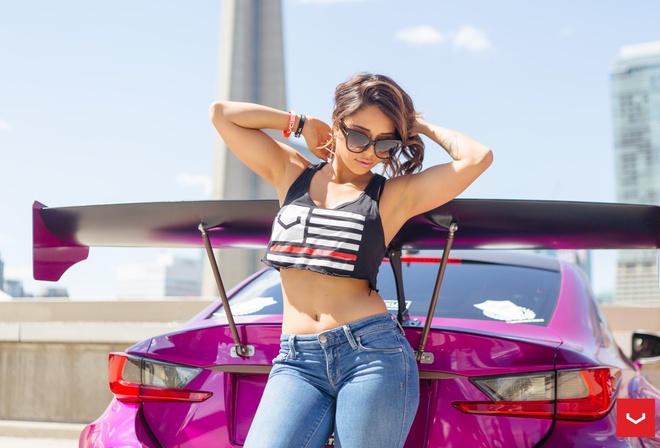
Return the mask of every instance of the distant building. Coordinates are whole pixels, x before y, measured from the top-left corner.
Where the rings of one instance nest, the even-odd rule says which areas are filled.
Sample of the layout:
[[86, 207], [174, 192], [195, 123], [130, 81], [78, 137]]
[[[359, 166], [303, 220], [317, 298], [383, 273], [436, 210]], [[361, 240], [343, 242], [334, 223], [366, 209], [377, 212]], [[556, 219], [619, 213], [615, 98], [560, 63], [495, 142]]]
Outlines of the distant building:
[[[626, 46], [621, 48], [611, 70], [612, 103], [617, 196], [618, 202], [656, 205], [660, 205], [660, 41]], [[658, 263], [656, 251], [631, 251], [620, 251], [617, 266], [617, 278], [615, 296], [615, 302], [660, 303], [660, 293], [658, 277]]]
[[[263, 0], [223, 0], [220, 45], [220, 72], [218, 82], [218, 99], [253, 102], [287, 111], [284, 60], [284, 42], [281, 1]], [[213, 199], [274, 199], [278, 196], [272, 185], [245, 166], [229, 149], [220, 137], [216, 136], [214, 155]], [[263, 267], [261, 260], [264, 250], [224, 249], [215, 252], [221, 271], [224, 285], [229, 288]], [[211, 266], [207, 261], [204, 265], [204, 296], [217, 296], [218, 292]], [[275, 138], [283, 141], [282, 132], [268, 131]]]
[[117, 272], [118, 278], [118, 299], [150, 299], [157, 300], [165, 297], [200, 296], [201, 292], [202, 277], [201, 260], [178, 257], [171, 254], [164, 254], [152, 263], [146, 264], [135, 263], [120, 265]]
[[9, 295], [17, 298], [29, 296], [25, 292], [22, 281], [17, 280], [5, 280], [5, 287], [4, 292]]
[[1, 257], [0, 258], [0, 291], [4, 291], [4, 263]]
[[39, 289], [37, 293], [36, 292], [36, 297], [45, 298], [68, 298], [69, 296], [67, 288], [63, 287], [46, 287]]

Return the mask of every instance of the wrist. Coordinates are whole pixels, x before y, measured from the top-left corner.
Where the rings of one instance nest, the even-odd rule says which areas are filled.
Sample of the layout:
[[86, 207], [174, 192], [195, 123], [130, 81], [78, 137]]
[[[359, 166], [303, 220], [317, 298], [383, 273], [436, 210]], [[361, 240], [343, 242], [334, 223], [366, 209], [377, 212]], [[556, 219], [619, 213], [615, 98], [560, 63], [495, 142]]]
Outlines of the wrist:
[[298, 119], [298, 122], [294, 136], [298, 139], [301, 135], [306, 121], [306, 116], [302, 114], [301, 113]]
[[429, 129], [429, 124], [426, 122], [420, 117], [418, 117], [415, 121], [413, 126], [412, 133], [415, 135], [420, 134], [424, 135], [428, 135]]
[[287, 128], [282, 131], [283, 137], [285, 138], [289, 138], [294, 129], [294, 127], [296, 119], [296, 115], [294, 111], [289, 111], [288, 114], [288, 123]]
[[282, 131], [282, 133], [284, 138], [288, 138], [291, 136], [292, 132], [297, 139], [301, 136], [306, 120], [306, 116], [302, 114], [298, 115], [293, 111], [289, 111], [288, 116], [288, 121], [287, 128]]

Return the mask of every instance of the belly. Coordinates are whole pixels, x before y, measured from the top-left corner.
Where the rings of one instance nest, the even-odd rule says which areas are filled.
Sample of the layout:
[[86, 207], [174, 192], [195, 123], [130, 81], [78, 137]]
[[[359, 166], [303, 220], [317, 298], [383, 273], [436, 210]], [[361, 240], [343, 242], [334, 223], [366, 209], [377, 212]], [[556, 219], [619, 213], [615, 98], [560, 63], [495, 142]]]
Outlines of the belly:
[[281, 274], [284, 300], [283, 333], [288, 334], [316, 334], [370, 316], [388, 312], [381, 296], [376, 291], [370, 290], [367, 280], [362, 280], [331, 276], [293, 268], [281, 270]]

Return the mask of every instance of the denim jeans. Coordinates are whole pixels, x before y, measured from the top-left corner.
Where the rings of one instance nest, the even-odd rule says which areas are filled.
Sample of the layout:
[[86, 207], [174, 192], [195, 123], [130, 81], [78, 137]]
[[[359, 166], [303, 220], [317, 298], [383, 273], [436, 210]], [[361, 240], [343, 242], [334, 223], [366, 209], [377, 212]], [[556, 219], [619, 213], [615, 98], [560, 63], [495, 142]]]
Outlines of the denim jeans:
[[418, 371], [413, 351], [395, 319], [387, 313], [365, 318], [344, 326], [313, 335], [282, 335], [280, 352], [273, 362], [273, 368], [244, 446], [248, 448], [322, 448], [334, 431], [335, 446], [345, 448], [399, 448], [403, 446], [415, 416], [419, 400], [419, 388]]

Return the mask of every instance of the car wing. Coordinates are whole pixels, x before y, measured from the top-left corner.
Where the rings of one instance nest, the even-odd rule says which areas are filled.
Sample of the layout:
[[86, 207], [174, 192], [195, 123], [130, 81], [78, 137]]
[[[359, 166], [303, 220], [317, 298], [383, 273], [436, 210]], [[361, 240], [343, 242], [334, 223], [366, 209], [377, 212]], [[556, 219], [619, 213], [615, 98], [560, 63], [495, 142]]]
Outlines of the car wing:
[[[207, 230], [212, 246], [216, 248], [258, 248], [268, 244], [273, 219], [280, 208], [277, 200], [213, 200], [205, 201], [114, 204], [65, 207], [48, 207], [38, 202], [33, 203], [33, 267], [35, 279], [57, 281], [71, 265], [88, 258], [89, 247], [204, 247], [200, 226]], [[458, 225], [453, 244], [454, 249], [660, 249], [660, 207], [648, 205], [557, 201], [480, 199], [455, 199], [440, 207], [412, 218], [402, 227], [391, 243], [392, 247], [415, 250], [443, 248], [447, 237], [451, 223]]]

